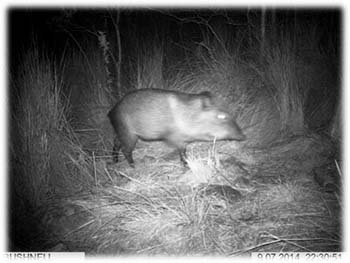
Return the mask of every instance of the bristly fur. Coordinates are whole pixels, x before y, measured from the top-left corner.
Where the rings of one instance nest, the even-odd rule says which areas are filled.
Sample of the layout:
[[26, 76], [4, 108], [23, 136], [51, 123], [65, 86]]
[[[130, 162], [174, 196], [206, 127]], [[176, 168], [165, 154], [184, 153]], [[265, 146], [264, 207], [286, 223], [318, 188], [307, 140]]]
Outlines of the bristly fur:
[[185, 162], [185, 150], [187, 144], [195, 141], [210, 141], [216, 138], [216, 140], [244, 140], [245, 136], [230, 114], [216, 105], [212, 96], [209, 92], [204, 92], [197, 94], [191, 94], [174, 91], [157, 89], [140, 89], [127, 94], [109, 113], [108, 115], [117, 135], [113, 152], [114, 159], [117, 161], [118, 152], [121, 149], [130, 165], [134, 167], [134, 161], [132, 157], [132, 153], [138, 139], [149, 141], [159, 140], [164, 141], [178, 149], [181, 160]]

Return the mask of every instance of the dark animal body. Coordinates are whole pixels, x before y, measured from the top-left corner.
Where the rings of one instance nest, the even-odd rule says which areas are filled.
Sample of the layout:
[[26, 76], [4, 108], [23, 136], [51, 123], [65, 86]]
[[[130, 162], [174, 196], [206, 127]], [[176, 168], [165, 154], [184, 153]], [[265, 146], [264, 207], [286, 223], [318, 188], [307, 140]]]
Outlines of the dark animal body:
[[129, 164], [134, 168], [134, 162], [132, 154], [138, 139], [149, 141], [164, 141], [179, 150], [180, 158], [185, 164], [186, 150], [186, 144], [196, 141], [202, 141], [223, 140], [244, 140], [245, 136], [232, 117], [224, 110], [219, 107], [212, 96], [209, 92], [204, 92], [197, 94], [191, 94], [175, 91], [156, 89], [139, 89], [125, 95], [108, 114], [110, 120], [115, 130], [117, 136], [115, 142], [113, 153], [114, 160], [117, 162], [120, 149], [121, 149]]

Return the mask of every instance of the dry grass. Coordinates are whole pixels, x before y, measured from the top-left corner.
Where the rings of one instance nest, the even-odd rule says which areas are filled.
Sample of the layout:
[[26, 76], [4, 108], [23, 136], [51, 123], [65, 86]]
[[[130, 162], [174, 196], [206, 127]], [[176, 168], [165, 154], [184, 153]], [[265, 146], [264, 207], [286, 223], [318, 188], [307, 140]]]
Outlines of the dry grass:
[[[65, 215], [66, 225], [60, 234], [62, 243], [78, 246], [84, 240], [85, 250], [93, 254], [101, 254], [192, 255], [242, 255], [254, 251], [328, 251], [339, 250], [339, 209], [341, 204], [333, 194], [326, 194], [315, 183], [311, 175], [312, 168], [320, 163], [324, 163], [329, 149], [319, 142], [320, 138], [311, 136], [290, 139], [265, 150], [247, 149], [236, 154], [236, 159], [219, 160], [212, 162], [209, 154], [204, 159], [200, 153], [189, 154], [189, 170], [184, 173], [183, 168], [170, 162], [155, 162], [151, 165], [138, 160], [136, 169], [130, 169], [127, 164], [109, 167], [103, 171], [98, 169], [100, 164], [95, 163], [98, 183], [93, 187], [94, 191], [88, 195], [66, 198], [64, 202], [75, 212]], [[247, 156], [253, 156], [253, 161], [247, 160]], [[103, 183], [102, 177], [106, 177]]]

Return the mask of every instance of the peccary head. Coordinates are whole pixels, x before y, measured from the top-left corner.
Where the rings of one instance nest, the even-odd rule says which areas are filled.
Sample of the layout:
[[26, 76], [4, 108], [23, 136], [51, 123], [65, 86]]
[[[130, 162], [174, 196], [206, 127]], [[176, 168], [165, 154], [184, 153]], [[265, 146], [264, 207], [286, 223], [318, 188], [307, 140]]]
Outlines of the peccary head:
[[187, 105], [187, 110], [186, 114], [181, 114], [183, 122], [187, 124], [182, 126], [187, 128], [184, 129], [193, 140], [200, 140], [209, 141], [215, 138], [218, 140], [235, 140], [239, 141], [247, 139], [246, 137], [242, 132], [240, 128], [235, 121], [233, 117], [220, 106], [220, 102], [215, 99], [209, 92], [203, 92], [197, 95], [197, 98]]
[[195, 122], [193, 126], [203, 140], [212, 140], [215, 138], [218, 140], [235, 140], [239, 141], [247, 139], [246, 137], [242, 132], [240, 128], [236, 123], [233, 117], [228, 113], [214, 106], [210, 106], [205, 108], [198, 114]]

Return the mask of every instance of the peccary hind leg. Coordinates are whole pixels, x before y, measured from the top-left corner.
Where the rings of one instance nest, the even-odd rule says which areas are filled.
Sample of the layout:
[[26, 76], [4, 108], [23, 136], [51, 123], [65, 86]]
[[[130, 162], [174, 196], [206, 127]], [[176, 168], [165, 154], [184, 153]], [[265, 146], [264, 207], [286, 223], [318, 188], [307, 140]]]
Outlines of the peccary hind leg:
[[183, 166], [188, 166], [188, 163], [186, 159], [187, 159], [186, 150], [186, 148], [182, 148], [178, 149], [179, 151], [180, 158], [181, 162], [185, 165]]
[[117, 163], [118, 161], [119, 154], [121, 146], [117, 137], [114, 140], [114, 144], [112, 152], [112, 157], [114, 162]]
[[[137, 138], [133, 136], [125, 136], [123, 137], [117, 136], [114, 141], [114, 145], [112, 155], [113, 159], [117, 164], [119, 155], [120, 149], [131, 167], [135, 167], [134, 161], [132, 155], [132, 151], [134, 150], [137, 140]], [[121, 139], [118, 138], [120, 137]]]
[[136, 136], [130, 133], [123, 133], [125, 134], [121, 134], [120, 138], [121, 150], [123, 153], [128, 162], [131, 167], [135, 167], [134, 161], [132, 156], [132, 152], [136, 146], [137, 138]]
[[132, 151], [127, 150], [123, 148], [122, 147], [122, 151], [129, 164], [132, 168], [135, 168], [135, 164], [132, 156]]

